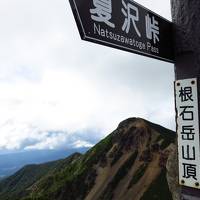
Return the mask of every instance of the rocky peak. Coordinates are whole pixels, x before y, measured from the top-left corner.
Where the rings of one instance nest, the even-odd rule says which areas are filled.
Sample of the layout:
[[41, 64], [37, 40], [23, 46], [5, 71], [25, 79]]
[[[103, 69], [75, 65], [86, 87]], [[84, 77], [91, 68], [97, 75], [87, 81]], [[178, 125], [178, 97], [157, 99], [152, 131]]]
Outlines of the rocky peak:
[[[172, 200], [166, 178], [166, 164], [171, 150], [170, 146], [174, 142], [175, 138], [174, 132], [140, 118], [130, 118], [120, 123], [117, 129], [83, 155], [75, 154], [70, 157], [69, 162], [60, 164], [52, 171], [45, 176], [37, 180], [27, 188], [22, 189], [21, 186], [18, 194], [23, 196], [17, 196], [17, 200], [24, 198], [28, 200], [38, 199], [59, 200], [131, 200], [134, 196], [134, 200]], [[7, 193], [3, 195], [10, 195], [9, 200], [15, 200], [12, 195]], [[13, 191], [9, 184], [8, 186], [10, 191]], [[15, 187], [18, 187], [17, 182]], [[1, 200], [1, 192], [0, 199]]]

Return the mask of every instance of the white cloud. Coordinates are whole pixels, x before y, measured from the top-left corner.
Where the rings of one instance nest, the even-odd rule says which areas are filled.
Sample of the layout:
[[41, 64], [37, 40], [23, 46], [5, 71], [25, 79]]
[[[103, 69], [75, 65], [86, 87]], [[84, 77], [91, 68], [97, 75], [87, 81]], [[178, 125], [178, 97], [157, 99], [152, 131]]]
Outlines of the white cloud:
[[134, 0], [137, 2], [142, 5], [158, 14], [163, 17], [169, 20], [171, 20], [171, 14], [170, 5], [170, 1], [166, 0], [161, 1], [159, 0]]
[[[81, 41], [69, 4], [64, 0], [38, 0], [34, 1], [26, 0], [8, 0], [0, 2], [0, 12], [4, 17], [0, 18], [1, 34], [0, 41], [1, 45], [0, 52], [0, 149], [13, 149], [58, 148], [66, 145], [83, 146], [89, 146], [116, 128], [118, 123], [128, 117], [143, 117], [174, 129], [173, 80], [173, 66], [170, 64], [97, 45]], [[143, 0], [137, 1], [170, 19], [169, 1], [148, 0]], [[86, 132], [91, 129], [96, 135], [90, 133], [89, 138]], [[48, 135], [53, 130], [58, 134]]]

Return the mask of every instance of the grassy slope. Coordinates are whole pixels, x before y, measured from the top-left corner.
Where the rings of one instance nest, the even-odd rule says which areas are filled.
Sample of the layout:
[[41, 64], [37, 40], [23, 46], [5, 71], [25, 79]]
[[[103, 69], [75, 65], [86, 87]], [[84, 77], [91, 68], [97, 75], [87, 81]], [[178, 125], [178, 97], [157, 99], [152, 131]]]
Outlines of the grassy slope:
[[141, 199], [142, 200], [172, 200], [172, 196], [169, 190], [168, 185], [166, 178], [166, 172], [164, 168], [161, 172], [161, 173], [157, 179], [153, 182], [147, 191], [146, 191]]
[[0, 182], [0, 200], [14, 200], [18, 200], [30, 192], [27, 189], [31, 186], [38, 180], [48, 174], [54, 173], [54, 171], [58, 171], [68, 164], [75, 157], [80, 156], [79, 154], [75, 154], [75, 155], [69, 157], [65, 159], [60, 160], [38, 165], [29, 165], [24, 167], [16, 173], [8, 178]]
[[[74, 161], [65, 166], [63, 169], [41, 179], [37, 184], [37, 189], [31, 193], [27, 198], [23, 198], [27, 200], [37, 199], [46, 200], [44, 199], [53, 200], [58, 200], [63, 199], [67, 200], [76, 199], [82, 199], [87, 193], [89, 189], [93, 186], [95, 177], [95, 171], [92, 170], [92, 166], [98, 162], [99, 160], [103, 159], [107, 151], [112, 145], [112, 140], [113, 134], [111, 134], [108, 136], [99, 143], [89, 150], [85, 155]], [[87, 182], [84, 180], [87, 179]]]
[[[52, 162], [48, 167], [48, 163], [43, 165], [32, 166], [28, 166], [21, 170], [17, 173], [9, 178], [5, 180], [0, 183], [0, 200], [21, 200], [23, 195], [24, 196], [23, 200], [83, 200], [86, 195], [91, 188], [94, 184], [96, 173], [92, 166], [96, 165], [100, 160], [106, 162], [105, 156], [108, 151], [112, 146], [115, 139], [120, 136], [120, 132], [115, 131], [112, 133], [88, 151], [85, 155], [76, 157], [76, 159], [67, 159], [63, 161]], [[163, 141], [163, 148], [167, 146], [175, 139], [174, 132], [157, 125], [150, 122], [146, 121], [149, 125], [151, 127], [159, 133], [163, 133], [160, 137]], [[157, 198], [152, 199], [149, 197], [158, 191], [155, 188], [159, 186], [163, 181], [163, 172], [149, 190], [144, 195], [143, 200], [144, 200], [148, 197], [153, 200]], [[126, 126], [127, 123], [131, 121], [135, 121], [135, 118], [124, 121], [118, 128], [122, 128]], [[121, 169], [122, 173], [126, 172], [126, 169]], [[167, 188], [165, 192], [169, 193], [167, 185], [165, 184]], [[31, 186], [31, 190], [24, 190], [24, 188], [30, 188]], [[105, 199], [103, 195], [101, 199]], [[135, 180], [131, 183], [134, 184]], [[134, 160], [130, 162], [134, 163]], [[105, 195], [109, 193], [105, 193]]]

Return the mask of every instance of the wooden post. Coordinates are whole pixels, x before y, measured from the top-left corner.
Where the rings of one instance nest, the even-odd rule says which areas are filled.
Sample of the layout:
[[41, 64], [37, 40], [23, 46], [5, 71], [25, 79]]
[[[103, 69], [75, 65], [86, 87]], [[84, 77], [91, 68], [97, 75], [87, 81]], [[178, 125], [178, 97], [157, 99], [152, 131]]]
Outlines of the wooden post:
[[[174, 33], [175, 47], [175, 78], [176, 80], [192, 78], [198, 78], [198, 98], [200, 101], [200, 0], [171, 0], [172, 18], [174, 25], [174, 29], [175, 35]], [[187, 187], [181, 187], [181, 200], [200, 200], [200, 190]], [[199, 107], [200, 109], [200, 104], [198, 101]]]

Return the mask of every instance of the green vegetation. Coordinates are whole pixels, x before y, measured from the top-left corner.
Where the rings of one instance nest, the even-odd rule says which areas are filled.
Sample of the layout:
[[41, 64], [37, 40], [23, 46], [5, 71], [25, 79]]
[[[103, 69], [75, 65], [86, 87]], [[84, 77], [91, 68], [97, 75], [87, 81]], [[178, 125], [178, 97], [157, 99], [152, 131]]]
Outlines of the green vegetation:
[[114, 157], [114, 158], [111, 163], [111, 167], [112, 166], [120, 159], [123, 154], [124, 153], [120, 150], [118, 150]]
[[[89, 166], [83, 164], [82, 158], [79, 158], [73, 162], [68, 164], [64, 169], [53, 174], [42, 179], [37, 183], [37, 187], [36, 191], [33, 191], [30, 196], [34, 199], [41, 198], [41, 199], [46, 198], [50, 200], [51, 199], [64, 199], [64, 196], [67, 194], [66, 200], [76, 199], [74, 198], [77, 196], [81, 197], [80, 198], [85, 195], [88, 189], [88, 187], [92, 185], [93, 183], [89, 185], [84, 183], [84, 179], [86, 178], [89, 173]], [[81, 186], [76, 188], [76, 185]], [[69, 191], [74, 191], [73, 193]], [[76, 190], [78, 190], [77, 192], [76, 194]]]
[[132, 185], [136, 184], [144, 174], [148, 166], [148, 164], [144, 163], [143, 163], [135, 173], [132, 178], [129, 184], [128, 189], [132, 187]]
[[138, 154], [137, 150], [136, 152], [133, 153], [127, 160], [119, 169], [114, 178], [111, 182], [110, 184], [111, 184], [113, 188], [115, 188], [122, 178], [125, 177], [131, 168], [133, 166]]
[[156, 138], [156, 142], [161, 142], [160, 149], [163, 150], [167, 147], [170, 145], [168, 144], [174, 143], [175, 139], [175, 138], [166, 137], [162, 135], [159, 135], [157, 139]]
[[119, 183], [127, 174], [131, 168], [133, 166], [138, 154], [138, 153], [136, 150], [127, 160], [119, 169], [114, 177], [108, 185], [108, 186], [104, 192], [100, 199], [105, 200], [111, 199], [113, 194], [114, 189], [116, 188]]
[[161, 133], [156, 140], [156, 142], [162, 141], [161, 142], [160, 149], [163, 150], [167, 147], [170, 145], [168, 144], [174, 143], [176, 138], [176, 133], [173, 131], [165, 128], [159, 125], [155, 124], [152, 123], [147, 121], [150, 125], [156, 132]]
[[13, 175], [8, 178], [1, 181], [0, 184], [0, 200], [18, 200], [24, 196], [29, 195], [27, 194], [31, 191], [29, 190], [28, 190], [36, 181], [49, 174], [53, 174], [54, 172], [63, 168], [63, 166], [67, 165], [69, 163], [74, 159], [80, 156], [80, 154], [75, 154], [67, 158], [56, 161], [38, 165], [30, 165], [26, 166]]
[[89, 150], [84, 156], [78, 155], [73, 155], [67, 158], [66, 159], [39, 165], [30, 165], [25, 167], [16, 173], [12, 176], [6, 179], [1, 181], [0, 186], [0, 200], [44, 200], [49, 199], [47, 200], [63, 199], [68, 200], [80, 198], [81, 200], [85, 196], [89, 189], [93, 186], [96, 175], [96, 171], [91, 167], [99, 162], [105, 162], [106, 156], [107, 151], [112, 147], [112, 140], [113, 134], [111, 134], [104, 139], [94, 147]]
[[[94, 147], [89, 150], [85, 155], [75, 160], [67, 165], [61, 170], [54, 173], [49, 176], [43, 177], [36, 185], [38, 189], [34, 191], [34, 189], [29, 196], [29, 199], [33, 200], [38, 199], [46, 199], [50, 200], [61, 199], [69, 200], [74, 199], [83, 199], [83, 198], [94, 184], [94, 182], [96, 175], [96, 171], [92, 169], [92, 166], [103, 160], [105, 160], [107, 151], [112, 147], [112, 133], [104, 139]], [[84, 180], [87, 179], [87, 182]]]
[[112, 146], [113, 133], [111, 133], [111, 134], [107, 136], [107, 137], [102, 140], [96, 145], [92, 148], [85, 154], [83, 159], [83, 163], [86, 163], [90, 165], [95, 163], [95, 164], [100, 160], [98, 159], [105, 158], [106, 154], [108, 151]]
[[[141, 142], [140, 134], [140, 130], [134, 130], [138, 128], [136, 126], [129, 130], [130, 134], [124, 132], [130, 124], [136, 121], [136, 118], [126, 120], [120, 124], [117, 130], [112, 133], [88, 151], [85, 155], [75, 154], [65, 159], [38, 165], [30, 165], [25, 167], [10, 177], [5, 179], [0, 182], [0, 200], [83, 200], [95, 184], [97, 173], [96, 166], [101, 167], [103, 171], [105, 166], [111, 167], [115, 164], [119, 169], [111, 181], [108, 176], [109, 183], [100, 196], [99, 200], [112, 200], [113, 195], [121, 180], [125, 180], [124, 178], [127, 176], [130, 170], [134, 165], [135, 161], [141, 156], [142, 149], [133, 150], [137, 142]], [[165, 170], [163, 170], [159, 177], [153, 182], [144, 195], [141, 200], [171, 200], [171, 198], [167, 184]], [[149, 125], [149, 131], [152, 127], [161, 135], [156, 139], [163, 142], [161, 145], [162, 149], [166, 147], [175, 140], [175, 133], [158, 125], [147, 122]], [[133, 176], [129, 184], [128, 188], [137, 183], [143, 176], [148, 165], [144, 159], [143, 163]], [[129, 158], [120, 166], [118, 161], [126, 152], [129, 153], [132, 152]], [[134, 132], [137, 132], [137, 139], [134, 138]], [[114, 150], [113, 145], [116, 144], [116, 151]], [[153, 145], [150, 140], [148, 146]], [[111, 166], [107, 164], [111, 161]], [[112, 148], [113, 152], [110, 151]]]
[[176, 133], [173, 131], [168, 129], [156, 124], [150, 122], [145, 120], [149, 125], [151, 127], [157, 132], [161, 134], [159, 136], [157, 140], [158, 141], [163, 140], [163, 141], [160, 148], [161, 148], [161, 150], [165, 149], [170, 143], [174, 143], [176, 138]]
[[169, 189], [166, 177], [166, 169], [163, 169], [158, 177], [151, 185], [147, 191], [146, 191], [141, 199], [142, 200], [172, 200], [172, 197], [170, 192]]

